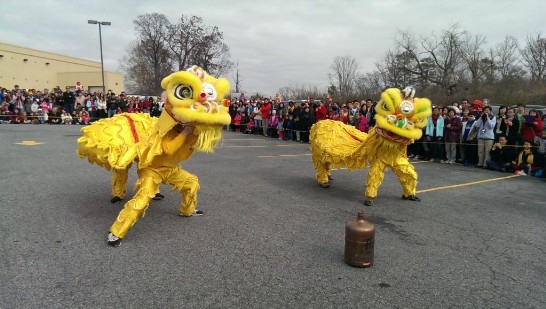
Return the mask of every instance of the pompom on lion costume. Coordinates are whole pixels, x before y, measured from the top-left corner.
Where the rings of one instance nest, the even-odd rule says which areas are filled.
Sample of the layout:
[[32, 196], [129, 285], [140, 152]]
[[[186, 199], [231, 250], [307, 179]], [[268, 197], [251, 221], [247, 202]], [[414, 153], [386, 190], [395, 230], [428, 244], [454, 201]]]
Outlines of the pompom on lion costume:
[[86, 157], [88, 161], [113, 171], [112, 182], [113, 195], [124, 196], [126, 192], [127, 171], [135, 160], [138, 165], [138, 177], [135, 196], [126, 203], [111, 227], [108, 236], [108, 244], [118, 246], [129, 230], [145, 212], [151, 199], [159, 193], [159, 184], [164, 183], [171, 184], [183, 194], [179, 211], [181, 216], [187, 217], [203, 212], [196, 212], [197, 193], [199, 189], [198, 177], [181, 168], [179, 163], [190, 158], [194, 151], [211, 152], [222, 137], [222, 127], [232, 122], [228, 110], [229, 101], [221, 99], [229, 94], [230, 87], [228, 79], [222, 78], [217, 79], [207, 74], [202, 68], [194, 66], [187, 70], [173, 73], [162, 80], [161, 87], [165, 90], [164, 95], [165, 107], [158, 119], [145, 114], [123, 113], [110, 118], [98, 121], [82, 129], [83, 136], [78, 139], [78, 154], [80, 158]]
[[370, 165], [367, 178], [364, 205], [372, 206], [377, 195], [378, 189], [384, 177], [384, 170], [389, 166], [397, 176], [403, 188], [403, 199], [414, 201], [421, 201], [415, 196], [417, 181], [417, 175], [412, 164], [407, 159], [407, 145], [418, 139], [422, 136], [422, 130], [426, 125], [427, 119], [431, 114], [431, 101], [425, 98], [416, 98], [414, 89], [409, 87], [402, 90], [395, 88], [390, 88], [383, 92], [380, 100], [375, 108], [376, 116], [376, 126], [367, 134], [358, 130], [354, 127], [346, 125], [339, 121], [325, 120], [320, 121], [313, 125], [310, 135], [310, 142], [312, 157], [318, 183], [325, 188], [330, 187], [331, 169], [346, 167], [350, 170], [362, 169]]

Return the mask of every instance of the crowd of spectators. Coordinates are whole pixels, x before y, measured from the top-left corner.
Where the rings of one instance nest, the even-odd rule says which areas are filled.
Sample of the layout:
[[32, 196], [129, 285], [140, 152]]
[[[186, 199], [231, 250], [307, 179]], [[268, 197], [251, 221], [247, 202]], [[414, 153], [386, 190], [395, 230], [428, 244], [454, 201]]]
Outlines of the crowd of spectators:
[[[526, 111], [525, 105], [519, 104], [514, 108], [500, 106], [496, 115], [492, 114], [492, 107], [480, 100], [474, 100], [471, 104], [464, 98], [460, 104], [457, 100], [446, 106], [433, 106], [432, 113], [423, 132], [423, 137], [408, 146], [408, 158], [448, 164], [460, 163], [467, 166], [546, 177], [546, 131], [544, 127], [545, 115], [535, 110]], [[64, 91], [57, 87], [52, 90], [21, 89], [16, 85], [11, 91], [0, 86], [0, 123], [14, 123], [82, 125], [123, 112], [149, 113], [153, 116], [159, 116], [163, 104], [152, 97], [128, 96], [123, 92], [116, 94], [109, 90], [104, 96], [101, 92], [89, 93], [79, 82], [73, 87], [67, 87]], [[323, 100], [310, 98], [298, 101], [283, 101], [278, 94], [273, 98], [232, 98], [229, 110], [232, 122], [228, 130], [249, 134], [258, 134], [282, 140], [308, 143], [311, 126], [317, 121], [328, 119], [339, 121], [365, 132], [375, 125], [374, 101], [370, 99], [340, 103], [334, 101], [328, 96]]]
[[20, 89], [18, 85], [11, 89], [0, 87], [0, 123], [25, 124], [60, 124], [69, 125], [78, 124], [85, 125], [102, 118], [111, 117], [117, 113], [128, 112], [143, 112], [158, 115], [161, 107], [159, 102], [152, 97], [128, 96], [123, 92], [117, 94], [110, 90], [104, 96], [102, 92], [91, 93], [85, 90], [79, 81], [74, 87], [68, 87], [63, 91], [60, 87], [56, 87], [52, 90]]
[[[526, 111], [523, 103], [514, 108], [500, 106], [497, 113], [493, 116], [491, 106], [481, 100], [474, 100], [471, 105], [467, 99], [463, 99], [460, 104], [457, 100], [446, 106], [433, 106], [431, 115], [428, 120], [421, 139], [408, 146], [408, 158], [448, 164], [461, 164], [465, 166], [490, 169], [503, 172], [513, 172], [523, 175], [546, 176], [543, 172], [546, 167], [546, 131], [544, 127], [545, 115], [535, 110]], [[247, 134], [257, 134], [288, 141], [309, 142], [309, 130], [315, 122], [325, 119], [340, 121], [365, 132], [375, 125], [374, 113], [375, 102], [370, 99], [338, 103], [327, 97], [323, 100], [310, 99], [302, 101], [283, 101], [278, 94], [273, 99], [269, 98], [259, 99], [233, 98], [229, 110], [232, 120], [230, 130]]]

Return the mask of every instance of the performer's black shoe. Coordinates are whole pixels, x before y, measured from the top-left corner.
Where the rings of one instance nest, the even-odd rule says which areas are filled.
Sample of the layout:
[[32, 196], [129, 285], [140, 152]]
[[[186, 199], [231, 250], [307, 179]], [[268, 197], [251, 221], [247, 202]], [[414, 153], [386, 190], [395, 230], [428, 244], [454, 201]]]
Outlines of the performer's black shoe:
[[374, 202], [373, 199], [367, 199], [364, 201], [364, 205], [367, 206], [373, 206]]
[[108, 245], [113, 246], [111, 247], [116, 247], [120, 246], [121, 240], [120, 238], [115, 236], [113, 233], [109, 232], [107, 237], [107, 241]]
[[158, 193], [151, 199], [156, 200], [161, 200], [165, 198], [165, 196], [160, 193]]
[[420, 198], [414, 195], [411, 195], [407, 196], [403, 195], [402, 198], [402, 199], [407, 200], [419, 202], [422, 200]]
[[111, 199], [111, 203], [113, 203], [114, 204], [119, 202], [123, 200], [121, 197], [115, 196]]
[[194, 210], [194, 211], [191, 216], [183, 215], [185, 214], [180, 213], [179, 216], [184, 217], [199, 216], [205, 215], [204, 214], [204, 212], [200, 210]]
[[319, 185], [323, 188], [329, 188], [330, 184], [328, 183], [319, 183]]

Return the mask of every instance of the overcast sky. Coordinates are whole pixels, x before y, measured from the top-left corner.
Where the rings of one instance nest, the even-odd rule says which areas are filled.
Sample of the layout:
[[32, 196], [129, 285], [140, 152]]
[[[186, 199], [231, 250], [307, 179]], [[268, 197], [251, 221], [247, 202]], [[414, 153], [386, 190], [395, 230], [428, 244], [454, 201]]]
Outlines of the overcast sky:
[[[311, 85], [326, 89], [333, 57], [348, 55], [355, 57], [361, 72], [371, 72], [387, 50], [392, 49], [397, 30], [407, 30], [418, 35], [424, 35], [444, 30], [455, 23], [471, 33], [485, 35], [490, 46], [500, 43], [506, 36], [515, 36], [522, 45], [528, 36], [540, 32], [546, 36], [546, 0], [498, 0], [494, 1], [464, 0], [454, 1], [408, 0], [404, 1], [376, 0], [301, 1], [295, 0], [261, 1], [215, 0], [211, 1], [159, 0], [114, 0], [61, 1], [57, 0], [2, 0], [4, 10], [0, 22], [0, 42], [96, 61], [100, 61], [98, 26], [86, 23], [90, 19], [112, 22], [112, 26], [103, 26], [102, 34], [105, 71], [118, 71], [118, 64], [130, 42], [136, 39], [133, 21], [138, 15], [149, 13], [165, 14], [172, 23], [176, 23], [180, 15], [195, 15], [201, 17], [206, 25], [216, 25], [224, 33], [225, 41], [230, 48], [232, 61], [238, 64], [244, 92], [272, 95], [281, 87], [298, 84]], [[234, 73], [230, 73], [225, 76], [233, 80]]]

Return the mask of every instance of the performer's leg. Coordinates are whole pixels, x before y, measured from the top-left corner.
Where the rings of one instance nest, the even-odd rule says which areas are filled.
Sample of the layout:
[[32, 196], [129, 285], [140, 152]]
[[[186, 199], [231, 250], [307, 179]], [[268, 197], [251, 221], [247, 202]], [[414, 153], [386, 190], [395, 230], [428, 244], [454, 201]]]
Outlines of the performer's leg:
[[182, 198], [180, 207], [179, 211], [181, 215], [186, 216], [192, 216], [196, 208], [197, 199], [197, 195], [199, 188], [199, 184], [197, 176], [186, 171], [178, 167], [173, 169], [171, 173], [167, 176], [166, 182], [173, 185], [176, 188], [182, 193]]
[[110, 229], [110, 232], [115, 236], [119, 238], [124, 238], [128, 231], [136, 222], [139, 217], [143, 215], [147, 208], [151, 199], [155, 195], [162, 180], [162, 176], [152, 170], [145, 169], [143, 170], [139, 170], [139, 179], [137, 182], [137, 191], [134, 197], [126, 203], [113, 224]]
[[366, 189], [365, 194], [366, 200], [365, 204], [370, 207], [373, 203], [373, 199], [377, 196], [378, 189], [381, 184], [384, 177], [384, 171], [386, 166], [382, 161], [377, 160], [372, 163], [369, 171], [367, 176]]
[[329, 187], [329, 177], [331, 173], [330, 167], [330, 163], [328, 163], [322, 162], [320, 157], [318, 156], [313, 156], [312, 158], [314, 167], [316, 172], [316, 177], [317, 181], [321, 186], [325, 188]]
[[417, 175], [414, 168], [407, 159], [399, 157], [395, 165], [391, 166], [391, 168], [398, 178], [402, 186], [403, 190], [403, 198], [414, 201], [420, 201], [415, 195], [417, 183]]
[[121, 201], [126, 196], [127, 188], [128, 171], [130, 167], [130, 164], [127, 168], [123, 169], [118, 169], [112, 168], [112, 178], [111, 182], [112, 186], [112, 198], [111, 202], [114, 203]]

